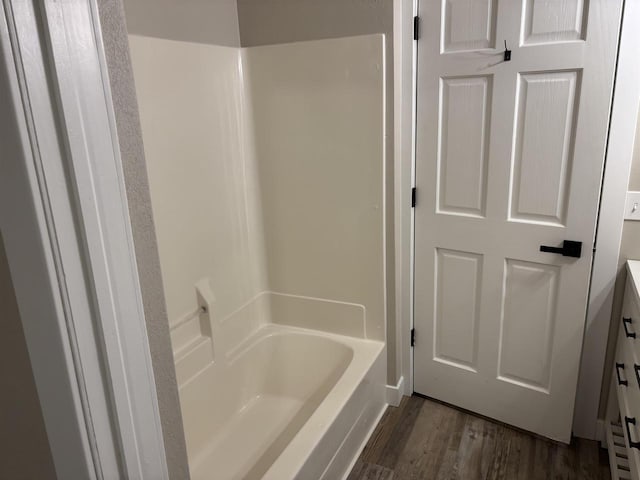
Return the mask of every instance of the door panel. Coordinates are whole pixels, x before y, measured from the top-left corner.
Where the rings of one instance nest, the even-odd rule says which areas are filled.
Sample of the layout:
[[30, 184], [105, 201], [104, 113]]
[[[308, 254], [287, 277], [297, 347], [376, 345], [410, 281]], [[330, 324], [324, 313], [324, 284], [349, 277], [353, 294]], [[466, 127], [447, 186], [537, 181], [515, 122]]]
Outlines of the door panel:
[[521, 386], [534, 389], [548, 393], [551, 368], [551, 347], [556, 317], [556, 305], [559, 273], [560, 267], [516, 260], [507, 259], [505, 263], [505, 275], [499, 348], [500, 352], [498, 364], [498, 379], [508, 381]]
[[[489, 142], [488, 133], [488, 126], [491, 91], [491, 77], [481, 76], [480, 77], [444, 78], [440, 83], [441, 112], [438, 163], [438, 213], [459, 214], [484, 217], [486, 195], [487, 151]], [[465, 136], [466, 142], [460, 142], [461, 135]]]
[[479, 308], [479, 292], [482, 270], [482, 256], [474, 253], [454, 251], [445, 249], [437, 249], [436, 270], [436, 321], [434, 329], [434, 359], [438, 361], [474, 371], [476, 367], [478, 342], [477, 327]]
[[543, 1], [527, 0], [523, 17], [523, 41], [524, 45], [575, 40], [584, 40], [585, 25], [588, 13], [588, 1], [578, 0]]
[[445, 0], [443, 24], [443, 42], [442, 51], [446, 53], [451, 52], [483, 49], [484, 48], [495, 48], [495, 17], [497, 0]]
[[[415, 215], [415, 314], [414, 387], [415, 391], [560, 441], [569, 441], [587, 300], [593, 243], [606, 139], [621, 8], [621, 0], [507, 1], [419, 0], [422, 36], [418, 42], [417, 120], [416, 133], [416, 185], [419, 191]], [[560, 246], [565, 239], [583, 242], [583, 256], [577, 259], [539, 251], [541, 245]], [[512, 51], [510, 62], [503, 59], [504, 40]]]
[[529, 222], [541, 222], [560, 226], [564, 226], [568, 197], [568, 173], [571, 164], [574, 134], [573, 128], [576, 109], [576, 90], [580, 72], [574, 71], [555, 72], [529, 73], [518, 75], [517, 107], [517, 123], [515, 133], [515, 149], [513, 157], [513, 172], [511, 190], [510, 220]]

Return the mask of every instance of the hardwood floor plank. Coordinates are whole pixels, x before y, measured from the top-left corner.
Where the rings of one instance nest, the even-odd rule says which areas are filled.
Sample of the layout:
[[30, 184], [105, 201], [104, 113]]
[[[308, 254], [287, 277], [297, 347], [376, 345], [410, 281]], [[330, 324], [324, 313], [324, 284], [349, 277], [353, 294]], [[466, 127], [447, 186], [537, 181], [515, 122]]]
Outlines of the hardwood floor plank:
[[457, 459], [463, 432], [467, 419], [467, 415], [461, 412], [457, 412], [460, 414], [456, 417], [456, 423], [450, 436], [445, 453], [439, 465], [437, 465], [437, 475], [435, 478], [438, 480], [446, 480], [450, 478], [452, 472]]
[[382, 418], [361, 454], [362, 461], [375, 464], [379, 462], [390, 442], [391, 436], [400, 420], [405, 414], [406, 409], [410, 407], [412, 401], [414, 406], [420, 404], [411, 398], [414, 397], [403, 397], [399, 406], [395, 407], [389, 406], [385, 412]]
[[388, 433], [387, 442], [370, 455], [364, 458], [365, 460], [385, 467], [394, 470], [399, 457], [402, 453], [406, 446], [416, 422], [416, 420], [425, 401], [421, 397], [412, 396], [408, 400], [397, 421]]
[[498, 425], [477, 417], [467, 415], [467, 419], [462, 436], [457, 457], [450, 478], [452, 480], [457, 479], [481, 480], [485, 479], [494, 458], [496, 447], [495, 442], [498, 429]]
[[407, 446], [398, 460], [395, 470], [398, 478], [407, 479], [416, 479], [435, 478], [452, 441], [456, 445], [450, 448], [456, 449], [459, 442], [460, 435], [456, 435], [456, 431], [461, 431], [464, 425], [465, 414], [438, 403], [425, 401], [424, 406], [411, 433]]
[[557, 480], [570, 480], [575, 477], [575, 473], [577, 465], [577, 457], [569, 446], [559, 445], [554, 445], [553, 454], [553, 463], [551, 466], [551, 470]]
[[572, 445], [577, 452], [575, 466], [576, 475], [575, 478], [590, 480], [610, 480], [610, 470], [608, 462], [608, 456], [605, 449], [600, 448], [599, 443], [581, 439], [574, 439], [575, 445]]
[[575, 440], [568, 446], [545, 440], [526, 433], [421, 397], [414, 396], [403, 400], [399, 408], [390, 407], [379, 424], [350, 475], [348, 480], [511, 480], [602, 480], [610, 478], [607, 454], [594, 441]]
[[549, 442], [543, 441], [537, 438], [534, 438], [533, 453], [533, 461], [531, 466], [531, 473], [529, 478], [536, 480], [552, 479], [552, 472], [551, 468], [552, 464], [555, 445]]
[[394, 471], [378, 465], [364, 462], [359, 460], [354, 467], [347, 480], [394, 480]]
[[501, 425], [496, 434], [495, 447], [493, 458], [489, 466], [486, 476], [486, 480], [511, 480], [507, 475], [507, 464], [511, 451], [513, 434], [513, 430]]
[[362, 479], [362, 470], [364, 466], [365, 463], [363, 462], [361, 458], [359, 458], [354, 465], [347, 479], [348, 480]]
[[534, 448], [535, 438], [523, 435], [519, 432], [512, 429], [506, 429], [505, 438], [509, 445], [508, 453], [504, 468], [505, 473], [504, 478], [510, 480], [526, 480], [530, 478], [531, 470], [531, 466], [534, 460]]

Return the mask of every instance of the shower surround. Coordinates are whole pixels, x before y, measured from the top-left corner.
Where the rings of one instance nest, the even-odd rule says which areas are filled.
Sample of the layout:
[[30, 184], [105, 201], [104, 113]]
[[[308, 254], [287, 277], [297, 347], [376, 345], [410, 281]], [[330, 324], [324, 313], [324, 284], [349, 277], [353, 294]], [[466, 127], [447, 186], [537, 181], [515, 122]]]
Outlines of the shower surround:
[[129, 35], [150, 186], [192, 478], [339, 478], [344, 475], [385, 405], [384, 154], [384, 35], [374, 35], [246, 48], [225, 47]]

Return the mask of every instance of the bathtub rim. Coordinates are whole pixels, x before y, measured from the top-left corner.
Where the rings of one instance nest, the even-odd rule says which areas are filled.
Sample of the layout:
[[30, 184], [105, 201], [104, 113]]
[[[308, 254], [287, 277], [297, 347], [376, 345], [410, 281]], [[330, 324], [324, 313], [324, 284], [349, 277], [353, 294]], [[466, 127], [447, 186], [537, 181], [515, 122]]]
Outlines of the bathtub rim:
[[[386, 344], [381, 341], [346, 336], [325, 332], [283, 325], [272, 324], [267, 326], [276, 329], [283, 334], [292, 333], [303, 333], [323, 336], [336, 341], [345, 343], [354, 350], [354, 354], [349, 364], [343, 373], [320, 404], [265, 473], [263, 480], [273, 480], [287, 478], [295, 479], [313, 454], [316, 446], [319, 442], [328, 432], [359, 387], [366, 379], [376, 362], [382, 361], [385, 365], [386, 372]], [[381, 385], [386, 383], [384, 377], [379, 379]]]
[[[265, 339], [281, 336], [305, 337], [309, 336], [322, 338], [346, 346], [352, 353], [349, 363], [320, 403], [265, 472], [263, 479], [295, 478], [312, 456], [316, 446], [329, 430], [377, 361], [384, 360], [379, 357], [386, 351], [386, 344], [381, 341], [347, 336], [321, 331], [273, 323], [267, 323], [262, 325], [243, 341], [228, 352], [221, 354], [222, 360], [230, 365], [238, 361], [247, 353]], [[181, 390], [203, 374], [206, 367], [180, 387]], [[196, 462], [190, 462], [190, 469], [197, 470], [202, 463], [202, 459]], [[380, 377], [379, 382], [384, 383], [384, 379]]]

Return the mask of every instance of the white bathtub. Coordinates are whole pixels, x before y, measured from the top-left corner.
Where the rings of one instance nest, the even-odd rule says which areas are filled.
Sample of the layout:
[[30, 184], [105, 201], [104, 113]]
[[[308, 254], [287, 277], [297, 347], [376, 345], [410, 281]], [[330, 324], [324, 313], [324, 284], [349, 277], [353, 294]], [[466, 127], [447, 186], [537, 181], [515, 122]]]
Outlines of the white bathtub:
[[260, 479], [285, 480], [297, 478], [306, 480], [343, 478], [347, 474], [355, 457], [386, 406], [382, 381], [384, 377], [384, 343], [298, 328], [270, 324], [261, 328], [222, 360], [214, 362], [181, 387], [180, 394], [192, 480]]

